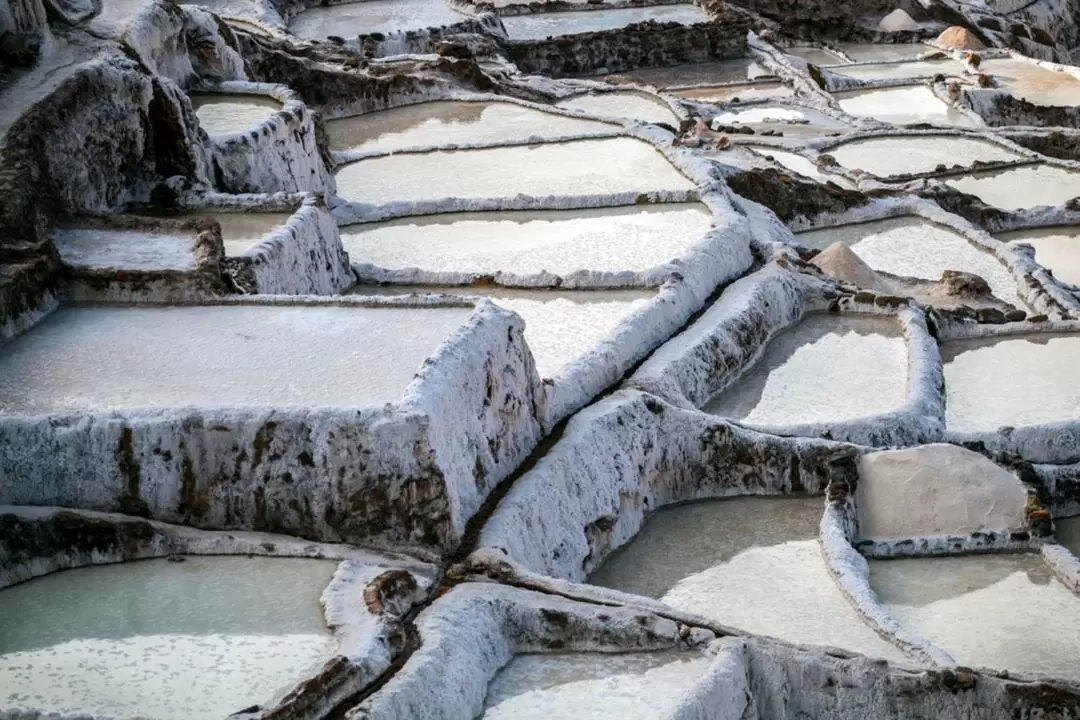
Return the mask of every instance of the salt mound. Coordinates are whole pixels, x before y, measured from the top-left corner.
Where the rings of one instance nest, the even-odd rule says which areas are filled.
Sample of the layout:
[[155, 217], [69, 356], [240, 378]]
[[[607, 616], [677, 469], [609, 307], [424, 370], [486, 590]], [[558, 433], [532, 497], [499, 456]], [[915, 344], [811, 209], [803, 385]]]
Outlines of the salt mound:
[[958, 26], [951, 26], [944, 31], [937, 37], [935, 42], [940, 45], [955, 48], [969, 50], [982, 49], [986, 46], [976, 37], [965, 28]]
[[897, 8], [883, 18], [878, 24], [878, 30], [889, 32], [908, 31], [915, 31], [919, 30], [919, 26], [904, 9]]
[[1016, 477], [978, 453], [950, 444], [932, 444], [910, 449], [870, 453], [861, 458], [858, 465], [859, 479], [855, 496], [861, 537], [901, 539], [941, 535], [960, 535], [983, 530], [1005, 531], [1024, 526], [1027, 491]]
[[887, 291], [886, 283], [860, 258], [845, 243], [837, 241], [814, 257], [810, 262], [824, 273], [835, 280], [851, 284], [860, 288]]

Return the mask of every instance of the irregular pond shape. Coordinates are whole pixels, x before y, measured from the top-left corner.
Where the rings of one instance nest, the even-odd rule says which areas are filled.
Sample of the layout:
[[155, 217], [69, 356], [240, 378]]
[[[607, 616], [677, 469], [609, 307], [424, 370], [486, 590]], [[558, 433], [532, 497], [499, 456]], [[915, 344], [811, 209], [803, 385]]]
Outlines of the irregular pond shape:
[[845, 178], [826, 174], [819, 169], [815, 163], [797, 153], [763, 146], [744, 146], [763, 157], [769, 157], [782, 166], [796, 173], [823, 183], [832, 181], [845, 186], [849, 185]]
[[949, 185], [963, 192], [977, 196], [989, 205], [1005, 210], [1015, 210], [1045, 205], [1062, 205], [1073, 198], [1080, 196], [1080, 174], [1047, 164], [1037, 164], [998, 170], [973, 173], [943, 180]]
[[578, 109], [597, 116], [616, 117], [635, 119], [651, 123], [664, 123], [678, 128], [680, 120], [667, 104], [658, 98], [644, 93], [630, 92], [607, 92], [581, 95], [556, 103], [559, 107], [570, 109]]
[[705, 86], [689, 89], [675, 90], [671, 91], [674, 95], [689, 100], [713, 103], [724, 103], [739, 100], [739, 101], [788, 98], [794, 95], [792, 88], [779, 83], [757, 83], [759, 84]]
[[854, 169], [861, 169], [883, 178], [893, 175], [915, 174], [934, 171], [940, 164], [950, 168], [955, 165], [970, 166], [977, 162], [1003, 162], [1021, 159], [1020, 155], [1008, 149], [987, 141], [965, 137], [931, 135], [927, 136], [907, 136], [870, 138], [844, 143], [824, 151], [834, 156], [841, 165]]
[[843, 110], [856, 117], [870, 117], [887, 123], [904, 124], [927, 123], [965, 127], [981, 126], [981, 122], [972, 116], [952, 108], [939, 98], [927, 86], [916, 86], [854, 91], [834, 94]]
[[193, 94], [190, 98], [200, 125], [209, 136], [214, 136], [244, 133], [264, 122], [283, 107], [281, 102], [271, 97], [245, 94], [230, 95], [218, 94]]
[[654, 298], [656, 293], [652, 290], [566, 291], [554, 290], [486, 289], [469, 287], [413, 286], [391, 286], [356, 286], [354, 294], [395, 295], [409, 293], [442, 293], [469, 296], [486, 296], [499, 305], [515, 312], [526, 321], [525, 338], [532, 351], [539, 374], [544, 378], [553, 378], [567, 365], [606, 341], [619, 324]]
[[691, 191], [697, 187], [650, 144], [631, 138], [608, 139], [497, 148], [393, 155], [373, 158], [346, 165], [337, 172], [338, 195], [350, 201], [375, 204], [399, 201], [432, 201], [450, 197], [495, 198], [524, 194], [539, 197], [606, 194], [629, 192]]
[[82, 228], [52, 230], [51, 236], [63, 263], [69, 267], [81, 269], [98, 268], [113, 268], [127, 270], [166, 270], [191, 271], [196, 269], [194, 250], [194, 233]]
[[668, 262], [702, 241], [712, 225], [712, 214], [700, 203], [673, 204], [553, 211], [458, 213], [404, 218], [382, 223], [342, 227], [341, 240], [353, 263], [369, 263], [386, 268], [418, 268], [494, 274], [499, 271], [528, 274], [544, 271], [564, 275], [581, 269], [611, 272], [645, 270]]
[[1050, 106], [1074, 106], [1080, 104], [1080, 80], [1068, 73], [1049, 69], [1024, 60], [1008, 58], [984, 59], [980, 65], [980, 71], [993, 76], [1004, 89], [1014, 96], [1037, 105]]
[[709, 22], [710, 18], [699, 6], [687, 3], [678, 4], [563, 12], [551, 12], [502, 17], [503, 25], [512, 41], [542, 40], [546, 38], [618, 29], [631, 24], [652, 20], [656, 22], [690, 24]]
[[432, 101], [327, 121], [326, 127], [331, 149], [351, 149], [391, 151], [408, 148], [455, 145], [486, 142], [522, 142], [570, 137], [590, 133], [615, 132], [619, 128], [610, 124], [549, 113], [508, 102]]
[[672, 87], [751, 80], [769, 74], [755, 59], [747, 57], [652, 68], [643, 68], [605, 76], [614, 79], [627, 79], [645, 85], [651, 85], [661, 89]]
[[348, 39], [372, 33], [387, 33], [450, 25], [467, 21], [472, 16], [455, 11], [445, 0], [364, 0], [343, 4], [311, 7], [301, 12], [289, 22], [289, 32], [303, 39], [322, 40], [332, 35]]
[[715, 121], [725, 124], [740, 124], [793, 121], [808, 121], [810, 113], [804, 109], [774, 105], [731, 109], [720, 113], [714, 116]]
[[22, 708], [73, 715], [152, 718], [162, 720], [224, 717], [252, 705], [268, 703], [317, 669], [334, 654], [336, 644], [325, 624], [319, 599], [338, 563], [306, 559], [188, 556], [184, 562], [151, 560], [62, 571], [0, 592], [0, 710]]
[[960, 62], [950, 59], [937, 59], [892, 63], [874, 63], [863, 65], [848, 65], [841, 68], [832, 68], [831, 72], [843, 76], [865, 80], [882, 79], [905, 79], [927, 77], [931, 78], [939, 74], [957, 76], [963, 73], [964, 67]]
[[899, 409], [907, 400], [907, 349], [899, 325], [892, 319], [815, 313], [776, 335], [756, 362], [704, 405], [704, 411], [756, 425], [783, 425], [836, 422], [885, 413]]
[[692, 652], [667, 651], [642, 653], [574, 653], [517, 655], [498, 673], [489, 686], [482, 717], [486, 720], [548, 720], [554, 718], [605, 718], [633, 720], [665, 719], [710, 665], [711, 658]]
[[1035, 260], [1051, 271], [1055, 277], [1066, 283], [1080, 284], [1080, 226], [1063, 226], [1020, 230], [997, 234], [998, 239], [1012, 243], [1024, 243], [1032, 246], [1035, 250]]
[[380, 405], [398, 400], [426, 358], [471, 316], [472, 308], [390, 308], [275, 306], [269, 305], [180, 307], [67, 307], [57, 310], [27, 332], [0, 348], [0, 413], [30, 413], [165, 406], [249, 406]]
[[1054, 520], [1055, 526], [1055, 533], [1058, 541], [1072, 552], [1075, 556], [1080, 557], [1080, 516], [1068, 518], [1058, 518]]
[[1080, 635], [1080, 599], [1052, 577], [1039, 555], [975, 555], [958, 557], [870, 561], [872, 586], [895, 620], [949, 652], [959, 664], [1072, 679], [1080, 678], [1080, 644], [1071, 641]]
[[823, 250], [837, 241], [844, 243], [874, 270], [902, 276], [934, 280], [939, 280], [945, 270], [955, 270], [977, 274], [987, 281], [994, 295], [1000, 299], [1015, 305], [1021, 302], [1017, 294], [1017, 284], [1008, 268], [992, 254], [976, 247], [963, 236], [949, 228], [915, 216], [902, 216], [883, 220], [822, 229], [796, 234], [799, 244]]
[[1080, 418], [1080, 386], [1070, 379], [1080, 361], [1080, 335], [1062, 334], [1040, 334], [985, 339], [952, 341], [941, 344], [946, 390], [946, 424], [949, 430], [963, 432], [992, 431], [1003, 426], [1019, 427]]
[[606, 561], [589, 579], [590, 583], [660, 599], [678, 609], [702, 615], [750, 632], [765, 634], [792, 642], [836, 646], [891, 660], [903, 660], [903, 652], [880, 638], [863, 622], [837, 588], [822, 559], [816, 538], [824, 507], [823, 498], [759, 498], [744, 497], [667, 506], [653, 514], [635, 538]]
[[276, 212], [231, 212], [210, 211], [186, 213], [183, 217], [205, 217], [215, 219], [220, 225], [226, 256], [240, 255], [261, 242], [266, 236], [287, 223], [292, 214]]

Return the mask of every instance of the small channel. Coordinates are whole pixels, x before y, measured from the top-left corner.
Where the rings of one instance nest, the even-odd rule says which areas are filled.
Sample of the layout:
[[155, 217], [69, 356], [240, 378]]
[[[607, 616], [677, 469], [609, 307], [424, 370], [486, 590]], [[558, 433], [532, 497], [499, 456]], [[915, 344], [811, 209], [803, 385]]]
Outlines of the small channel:
[[904, 405], [907, 398], [907, 348], [898, 323], [893, 319], [814, 313], [770, 339], [759, 359], [731, 384], [703, 405], [705, 412], [736, 419], [749, 424], [772, 426], [843, 421], [890, 412]]
[[870, 90], [861, 90], [834, 94], [843, 110], [856, 117], [870, 117], [884, 122], [902, 125], [909, 124], [926, 123], [964, 127], [977, 127], [982, 123], [967, 114], [954, 109], [936, 96], [927, 86], [900, 87]]
[[709, 500], [662, 508], [650, 517], [633, 541], [614, 554], [590, 577], [589, 583], [659, 599], [678, 609], [699, 614], [746, 631], [780, 638], [792, 642], [835, 646], [891, 660], [903, 660], [903, 654], [866, 626], [837, 588], [824, 563], [816, 538], [823, 511], [823, 498], [740, 498]]
[[650, 20], [663, 23], [677, 23], [686, 25], [710, 21], [709, 15], [697, 5], [685, 3], [667, 5], [565, 12], [551, 12], [503, 17], [502, 21], [511, 41], [542, 40], [546, 38], [618, 29], [631, 24], [644, 22]]
[[73, 716], [146, 717], [162, 720], [223, 717], [255, 704], [266, 706], [295, 683], [314, 672], [334, 654], [336, 644], [325, 624], [319, 600], [338, 563], [305, 559], [188, 556], [184, 562], [150, 560], [58, 572], [0, 592], [0, 710], [22, 708]]
[[1080, 645], [1073, 641], [1080, 636], [1080, 599], [1052, 577], [1039, 555], [975, 555], [958, 557], [870, 561], [871, 584], [888, 611], [899, 623], [940, 646], [962, 665], [999, 669], [1075, 680], [1080, 678]]
[[1080, 283], [1080, 226], [1063, 226], [1020, 230], [997, 234], [998, 239], [1011, 243], [1024, 243], [1032, 246], [1035, 250], [1035, 260], [1051, 271], [1055, 277], [1064, 282], [1076, 285]]
[[190, 98], [200, 125], [209, 136], [217, 136], [244, 133], [267, 120], [273, 113], [281, 110], [283, 106], [281, 102], [269, 96], [242, 94], [233, 95], [217, 94], [192, 94]]
[[978, 172], [946, 179], [944, 182], [962, 192], [975, 195], [988, 204], [1004, 210], [1017, 210], [1046, 205], [1059, 206], [1080, 195], [1080, 173], [1073, 172], [1048, 164], [1037, 164], [992, 171]]

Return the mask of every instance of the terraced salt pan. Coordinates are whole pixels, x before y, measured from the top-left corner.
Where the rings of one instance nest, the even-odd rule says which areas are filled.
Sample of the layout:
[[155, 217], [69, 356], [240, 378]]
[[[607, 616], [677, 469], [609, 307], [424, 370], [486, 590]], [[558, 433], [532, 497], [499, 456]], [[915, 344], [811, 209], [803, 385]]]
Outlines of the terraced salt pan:
[[184, 214], [184, 217], [205, 217], [214, 219], [219, 223], [227, 257], [242, 254], [261, 241], [270, 233], [287, 223], [292, 214], [288, 213], [237, 212], [196, 212]]
[[649, 144], [629, 137], [497, 148], [393, 155], [368, 159], [345, 166], [336, 175], [339, 196], [350, 201], [377, 204], [399, 201], [432, 201], [450, 197], [495, 198], [522, 194], [534, 196], [605, 194], [628, 192], [688, 191], [697, 187]]
[[501, 289], [486, 290], [472, 287], [459, 287], [387, 285], [383, 286], [357, 286], [353, 292], [359, 295], [398, 295], [412, 293], [437, 293], [488, 297], [495, 303], [520, 315], [526, 322], [524, 336], [532, 351], [539, 374], [546, 378], [555, 377], [562, 368], [605, 341], [620, 323], [655, 297], [655, 290], [574, 291]]
[[0, 413], [31, 413], [165, 406], [247, 406], [377, 405], [398, 400], [426, 358], [470, 316], [471, 308], [379, 308], [276, 306], [207, 306], [199, 307], [70, 307], [59, 309], [29, 331], [0, 348]]
[[758, 131], [777, 131], [786, 136], [795, 136], [818, 137], [830, 134], [836, 134], [848, 129], [848, 127], [822, 114], [807, 109], [780, 105], [761, 105], [742, 108], [736, 106], [732, 109], [713, 116], [714, 127], [726, 125], [748, 125]]
[[964, 69], [963, 64], [951, 59], [939, 59], [892, 63], [878, 63], [866, 65], [848, 65], [844, 67], [831, 69], [834, 73], [848, 77], [867, 80], [878, 79], [898, 79], [928, 77], [933, 77], [938, 74], [953, 75], [961, 75]]
[[821, 66], [828, 66], [845, 64], [849, 61], [823, 48], [807, 47], [793, 47], [784, 49], [785, 53], [802, 59], [810, 63]]
[[653, 68], [643, 68], [621, 73], [610, 78], [628, 79], [641, 84], [654, 86], [660, 88], [716, 83], [723, 83], [754, 79], [769, 73], [753, 58], [736, 58], [727, 60], [703, 62]]
[[1080, 173], [1074, 173], [1052, 165], [1038, 164], [993, 171], [979, 172], [947, 179], [943, 181], [960, 191], [977, 196], [988, 204], [1004, 210], [1016, 210], [1045, 205], [1061, 205], [1080, 195]]
[[282, 109], [281, 102], [268, 96], [250, 95], [223, 95], [196, 94], [191, 96], [191, 101], [200, 125], [210, 136], [244, 133], [268, 119], [273, 113]]
[[350, 148], [388, 151], [408, 148], [456, 145], [467, 143], [496, 142], [526, 142], [530, 140], [562, 138], [589, 133], [614, 131], [618, 128], [611, 124], [548, 113], [511, 103], [499, 102], [472, 102], [434, 101], [405, 106], [382, 111], [327, 121], [326, 128], [331, 148], [341, 150]]
[[482, 717], [486, 720], [547, 720], [560, 717], [646, 720], [666, 718], [709, 666], [711, 659], [695, 653], [672, 652], [614, 654], [598, 653], [528, 654], [515, 656], [509, 664], [499, 672], [489, 686]]
[[300, 38], [318, 40], [333, 36], [347, 39], [366, 34], [411, 30], [449, 25], [466, 21], [470, 16], [454, 11], [445, 0], [364, 0], [345, 4], [313, 7], [302, 12], [289, 22], [289, 31]]
[[933, 171], [940, 165], [951, 167], [955, 165], [970, 166], [977, 162], [1004, 162], [1021, 159], [1020, 155], [996, 144], [975, 138], [931, 135], [869, 138], [844, 143], [827, 150], [843, 166], [854, 169], [861, 169], [881, 177], [893, 175], [920, 173]]
[[847, 245], [874, 270], [897, 275], [933, 280], [939, 280], [945, 270], [956, 270], [977, 274], [988, 282], [994, 295], [1000, 299], [1013, 304], [1018, 304], [1017, 285], [1010, 272], [995, 256], [976, 247], [960, 234], [948, 228], [918, 217], [905, 216], [878, 221], [823, 229], [797, 234], [799, 244], [822, 250], [838, 241]]
[[951, 341], [941, 345], [946, 388], [946, 423], [949, 430], [964, 432], [995, 430], [1003, 426], [1019, 427], [1080, 418], [1080, 387], [1071, 379], [1080, 360], [1080, 335], [1045, 334], [974, 340]]
[[1073, 517], [1071, 518], [1061, 518], [1055, 519], [1055, 534], [1058, 541], [1067, 548], [1075, 555], [1080, 558], [1080, 517]]
[[771, 340], [758, 360], [726, 389], [707, 402], [703, 408], [706, 412], [758, 425], [782, 425], [835, 422], [894, 411], [905, 403], [907, 384], [907, 350], [898, 325], [892, 319], [816, 314], [807, 317]]
[[750, 108], [731, 110], [714, 115], [715, 121], [725, 124], [743, 124], [808, 120], [808, 112], [801, 109], [781, 106], [755, 106]]
[[884, 122], [902, 125], [920, 123], [966, 127], [980, 126], [980, 122], [973, 117], [952, 108], [940, 99], [926, 86], [897, 87], [835, 94], [841, 108], [854, 117], [870, 117]]
[[1080, 636], [1080, 599], [1053, 577], [1038, 555], [976, 555], [959, 557], [870, 561], [872, 586], [892, 616], [905, 627], [929, 639], [954, 657], [959, 664], [1071, 679], [1080, 678], [1080, 645], [1071, 640]]
[[368, 263], [391, 269], [418, 267], [433, 270], [492, 274], [501, 271], [527, 275], [544, 271], [564, 275], [582, 269], [611, 272], [645, 270], [668, 262], [702, 240], [712, 225], [712, 216], [700, 202], [673, 204], [557, 211], [458, 213], [405, 218], [377, 224], [342, 227], [342, 243], [354, 263]]
[[648, 519], [644, 527], [630, 543], [612, 556], [590, 577], [590, 583], [660, 599], [674, 607], [699, 614], [746, 631], [778, 637], [793, 642], [836, 646], [891, 660], [902, 660], [903, 654], [868, 628], [841, 594], [825, 566], [816, 538], [823, 510], [822, 498], [740, 498], [706, 501], [662, 508]]
[[998, 238], [1009, 243], [1024, 243], [1034, 247], [1036, 261], [1051, 271], [1055, 277], [1067, 283], [1080, 284], [1080, 226], [1064, 226], [1021, 230], [999, 234]]
[[51, 236], [64, 264], [73, 268], [112, 268], [130, 270], [166, 270], [191, 271], [196, 269], [193, 233], [162, 233], [133, 230], [91, 229], [54, 229]]
[[752, 151], [764, 157], [770, 157], [785, 168], [809, 178], [824, 182], [833, 178], [821, 172], [815, 164], [806, 158], [796, 153], [776, 149], [769, 147], [747, 146]]
[[556, 103], [561, 108], [582, 110], [593, 115], [634, 119], [652, 123], [665, 123], [678, 128], [680, 120], [667, 104], [657, 98], [643, 93], [627, 92], [610, 92], [581, 95]]
[[737, 100], [741, 101], [771, 99], [779, 99], [791, 97], [795, 94], [790, 87], [777, 83], [763, 83], [749, 85], [702, 87], [690, 89], [670, 91], [677, 96], [689, 100], [713, 103], [723, 103]]
[[224, 717], [255, 704], [266, 704], [301, 679], [315, 672], [333, 654], [336, 645], [324, 622], [319, 600], [337, 565], [325, 560], [231, 557], [188, 557], [185, 562], [153, 560], [63, 571], [0, 592], [0, 711], [24, 708], [73, 716], [146, 717], [164, 720]]
[[545, 38], [618, 29], [631, 24], [652, 20], [658, 22], [688, 24], [708, 22], [710, 17], [699, 6], [687, 3], [627, 8], [529, 14], [501, 18], [511, 41], [541, 40]]
[[1080, 80], [1069, 74], [1048, 69], [1026, 61], [1007, 58], [982, 60], [979, 71], [993, 76], [1006, 91], [1015, 96], [1037, 105], [1052, 106], [1074, 106], [1080, 104]]
[[836, 47], [857, 62], [868, 62], [873, 61], [884, 62], [905, 60], [918, 57], [933, 49], [921, 44], [854, 43], [840, 43]]

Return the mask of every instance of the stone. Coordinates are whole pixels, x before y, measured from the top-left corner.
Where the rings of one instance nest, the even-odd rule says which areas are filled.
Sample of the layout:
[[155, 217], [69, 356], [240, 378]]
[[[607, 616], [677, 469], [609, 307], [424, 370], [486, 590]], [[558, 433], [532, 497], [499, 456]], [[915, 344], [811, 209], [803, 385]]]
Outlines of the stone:
[[902, 539], [946, 535], [962, 535], [984, 531], [1004, 531], [1025, 526], [1025, 510], [1029, 494], [1017, 477], [976, 452], [948, 444], [932, 444], [913, 448], [870, 453], [861, 457], [858, 463], [859, 480], [855, 496], [861, 537], [879, 539]]
[[935, 42], [940, 45], [965, 50], [973, 50], [984, 49], [985, 45], [973, 34], [965, 28], [960, 26], [951, 26], [944, 31], [936, 38]]
[[942, 273], [941, 282], [947, 294], [961, 297], [976, 298], [989, 296], [992, 291], [986, 280], [976, 274], [951, 270], [947, 270]]
[[883, 291], [889, 291], [887, 283], [846, 245], [839, 241], [834, 243], [814, 257], [810, 263], [835, 280], [851, 284], [860, 288]]
[[919, 30], [919, 26], [904, 9], [897, 8], [883, 18], [878, 24], [878, 29], [887, 32], [915, 31]]

